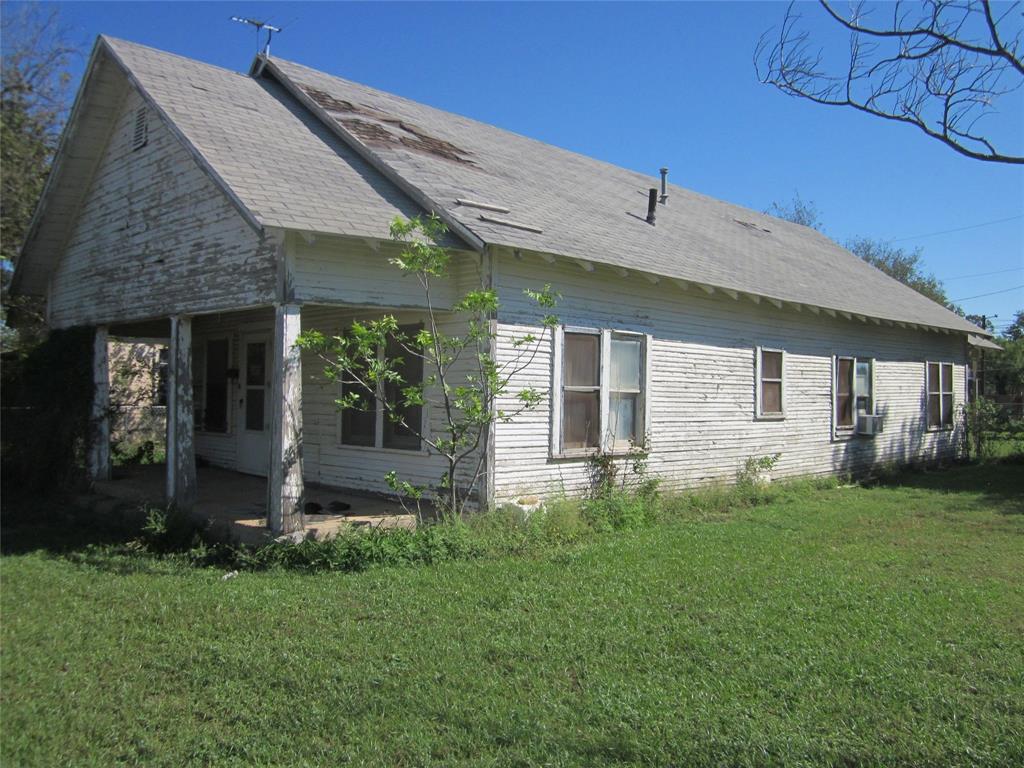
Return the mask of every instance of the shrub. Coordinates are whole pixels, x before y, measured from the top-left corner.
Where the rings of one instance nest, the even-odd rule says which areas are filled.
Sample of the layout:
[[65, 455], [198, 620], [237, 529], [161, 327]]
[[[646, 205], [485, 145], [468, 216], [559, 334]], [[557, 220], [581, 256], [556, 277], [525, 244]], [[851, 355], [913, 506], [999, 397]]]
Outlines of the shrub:
[[90, 429], [90, 412], [93, 395], [92, 370], [93, 329], [78, 328], [51, 332], [45, 341], [23, 352], [4, 356], [0, 389], [3, 407], [2, 456], [3, 495], [7, 504], [16, 498], [51, 497], [55, 492], [71, 489], [84, 478], [84, 457]]

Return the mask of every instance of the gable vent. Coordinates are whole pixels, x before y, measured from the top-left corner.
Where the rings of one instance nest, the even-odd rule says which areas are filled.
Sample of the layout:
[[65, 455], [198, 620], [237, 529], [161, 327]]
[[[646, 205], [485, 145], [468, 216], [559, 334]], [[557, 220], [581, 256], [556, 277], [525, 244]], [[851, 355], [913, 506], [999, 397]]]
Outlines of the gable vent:
[[148, 111], [145, 106], [141, 106], [136, 111], [132, 147], [132, 151], [137, 151], [146, 145], [148, 141]]

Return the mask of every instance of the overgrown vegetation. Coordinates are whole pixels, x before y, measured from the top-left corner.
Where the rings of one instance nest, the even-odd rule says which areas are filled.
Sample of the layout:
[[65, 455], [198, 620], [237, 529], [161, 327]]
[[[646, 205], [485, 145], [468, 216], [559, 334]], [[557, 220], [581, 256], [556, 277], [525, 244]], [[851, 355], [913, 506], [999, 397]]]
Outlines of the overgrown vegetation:
[[[25, 499], [52, 496], [55, 491], [72, 489], [82, 478], [84, 456], [90, 428], [90, 411], [93, 395], [92, 372], [92, 329], [71, 329], [52, 332], [45, 342], [6, 355], [0, 373], [0, 400], [3, 406], [2, 443], [0, 450], [2, 466], [2, 492], [7, 510], [23, 508]], [[33, 515], [44, 511], [37, 508]]]
[[339, 765], [500, 765], [1017, 766], [1024, 760], [1020, 726], [1024, 689], [1023, 464], [991, 463], [901, 474], [879, 486], [808, 489], [817, 483], [773, 483], [660, 497], [656, 523], [610, 534], [595, 534], [576, 505], [551, 505], [543, 516], [508, 508], [466, 523], [467, 539], [489, 542], [494, 555], [412, 568], [393, 568], [340, 576], [278, 568], [229, 574], [220, 569], [193, 568], [172, 556], [139, 558], [69, 542], [65, 551], [30, 551], [3, 559], [4, 728], [0, 734], [0, 759], [6, 765]]

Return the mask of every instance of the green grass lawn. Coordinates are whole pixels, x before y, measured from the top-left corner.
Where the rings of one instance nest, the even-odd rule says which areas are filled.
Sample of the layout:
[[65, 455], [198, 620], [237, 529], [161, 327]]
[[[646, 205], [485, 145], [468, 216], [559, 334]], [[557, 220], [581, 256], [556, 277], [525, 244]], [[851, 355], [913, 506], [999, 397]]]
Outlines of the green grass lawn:
[[808, 765], [1024, 765], [1024, 466], [1006, 464], [903, 476], [900, 486], [826, 490], [724, 515], [675, 519], [646, 529], [597, 536], [586, 543], [533, 557], [484, 559], [432, 567], [380, 569], [358, 574], [245, 573], [224, 582], [221, 572], [152, 560], [142, 569], [41, 551], [2, 558], [2, 691], [0, 759], [4, 766], [217, 765]]

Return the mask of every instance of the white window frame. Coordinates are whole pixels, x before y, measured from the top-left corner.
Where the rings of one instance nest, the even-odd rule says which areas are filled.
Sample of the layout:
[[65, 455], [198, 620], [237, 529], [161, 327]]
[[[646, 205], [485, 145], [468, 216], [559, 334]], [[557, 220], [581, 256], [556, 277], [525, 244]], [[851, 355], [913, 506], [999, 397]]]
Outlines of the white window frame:
[[[201, 376], [193, 388], [193, 395], [194, 403], [201, 403], [201, 408], [194, 407], [195, 412], [202, 414], [201, 425], [194, 428], [198, 434], [220, 437], [233, 434], [234, 409], [233, 405], [234, 395], [233, 389], [236, 381], [230, 375], [226, 377], [225, 385], [226, 407], [226, 429], [222, 431], [212, 431], [205, 428], [206, 397], [208, 388], [207, 370], [208, 360], [208, 345], [210, 341], [225, 341], [227, 345], [227, 371], [233, 370], [232, 364], [235, 347], [233, 337], [229, 334], [216, 334], [202, 338], [199, 342], [194, 344], [194, 348], [200, 350]], [[197, 397], [196, 389], [199, 389], [201, 400]], [[196, 364], [195, 369], [200, 371], [200, 365]]]
[[[925, 427], [926, 431], [934, 432], [951, 431], [955, 426], [956, 401], [954, 381], [955, 373], [955, 364], [949, 361], [940, 361], [932, 360], [925, 363]], [[928, 409], [932, 395], [939, 395], [939, 426], [929, 426]], [[935, 391], [930, 389], [929, 380], [929, 368], [933, 365], [939, 366], [938, 384], [939, 389]], [[946, 392], [942, 387], [942, 366], [950, 366], [950, 389]], [[945, 413], [944, 414], [943, 398], [946, 394], [950, 395], [951, 401], [949, 420], [949, 425], [943, 424]]]
[[[761, 346], [757, 346], [755, 353], [755, 412], [757, 420], [774, 421], [780, 421], [786, 419], [786, 353], [783, 349]], [[763, 381], [762, 372], [762, 356], [764, 352], [781, 354], [781, 378], [777, 380], [780, 384], [780, 412], [762, 412], [762, 385]]]
[[[871, 400], [871, 412], [866, 415], [877, 416], [876, 358], [870, 357], [860, 357], [844, 354], [834, 354], [832, 358], [832, 374], [831, 421], [832, 425], [833, 439], [853, 436], [857, 434], [857, 399], [863, 395], [858, 391], [856, 369], [858, 363], [867, 362], [870, 366], [871, 391], [869, 395]], [[851, 374], [852, 378], [851, 392], [853, 421], [852, 425], [839, 425], [837, 412], [838, 396], [838, 364], [840, 360], [852, 360]]]
[[[371, 451], [405, 455], [428, 454], [429, 450], [423, 438], [429, 438], [429, 404], [425, 401], [421, 408], [420, 440], [418, 448], [404, 448], [388, 447], [384, 445], [384, 429], [386, 416], [383, 409], [380, 405], [384, 395], [382, 382], [378, 382], [375, 394], [374, 423], [374, 443], [370, 446], [348, 444], [344, 442], [343, 424], [343, 411], [336, 409], [336, 443], [339, 448], [354, 451]], [[344, 389], [342, 383], [338, 382], [337, 387], [338, 397], [343, 396]], [[384, 347], [378, 347], [377, 352], [378, 361], [384, 357]], [[424, 361], [423, 380], [427, 378], [426, 360]], [[399, 325], [414, 325], [421, 321], [406, 323], [399, 323]]]
[[[628, 330], [562, 325], [555, 330], [552, 360], [552, 373], [550, 393], [550, 453], [553, 458], [571, 458], [588, 457], [601, 452], [617, 455], [626, 455], [630, 449], [629, 445], [615, 443], [609, 429], [610, 391], [610, 367], [611, 341], [613, 337], [632, 337], [641, 340], [641, 383], [638, 401], [638, 417], [637, 434], [642, 442], [649, 443], [651, 431], [650, 398], [652, 335]], [[566, 333], [599, 336], [599, 446], [580, 449], [562, 450], [562, 417], [564, 337]]]

